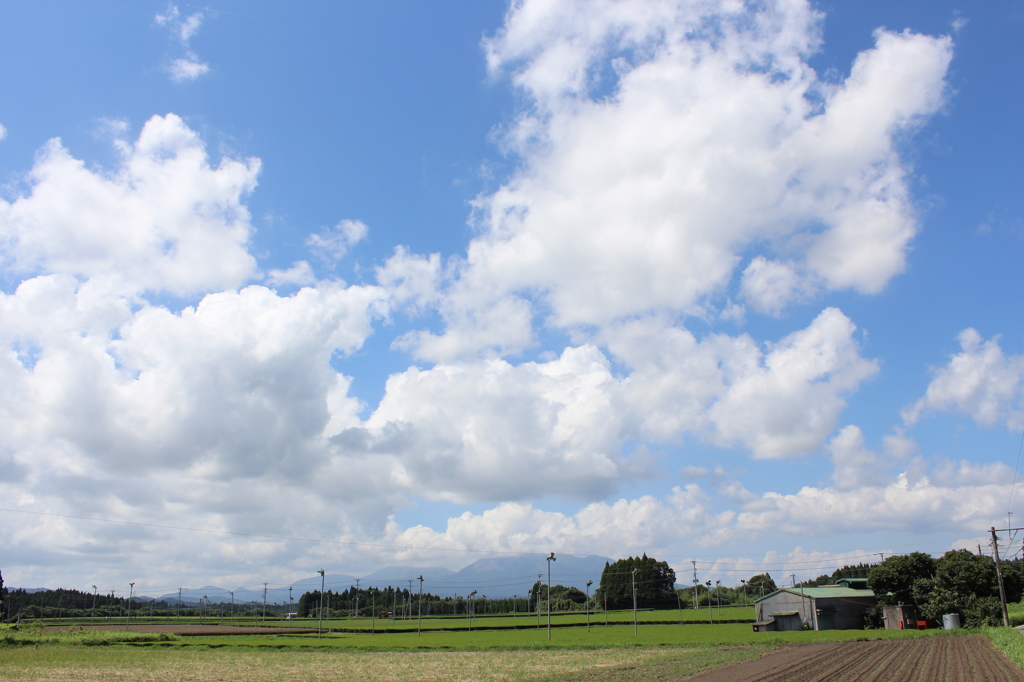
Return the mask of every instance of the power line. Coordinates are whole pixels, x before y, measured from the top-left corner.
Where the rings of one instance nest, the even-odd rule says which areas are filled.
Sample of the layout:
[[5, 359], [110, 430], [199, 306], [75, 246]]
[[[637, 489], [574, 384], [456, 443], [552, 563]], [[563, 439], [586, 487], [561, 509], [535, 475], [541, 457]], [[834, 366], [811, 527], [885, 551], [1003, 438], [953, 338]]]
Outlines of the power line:
[[[1020, 474], [1022, 459], [1024, 456], [1024, 430], [1022, 430], [1022, 436], [1018, 451], [1018, 456], [1014, 471], [1014, 476], [1010, 491], [1007, 509], [1008, 518], [1012, 512], [1014, 500], [1016, 493], [1016, 489], [1017, 485], [1020, 480]], [[1008, 526], [1011, 525], [1008, 521]]]

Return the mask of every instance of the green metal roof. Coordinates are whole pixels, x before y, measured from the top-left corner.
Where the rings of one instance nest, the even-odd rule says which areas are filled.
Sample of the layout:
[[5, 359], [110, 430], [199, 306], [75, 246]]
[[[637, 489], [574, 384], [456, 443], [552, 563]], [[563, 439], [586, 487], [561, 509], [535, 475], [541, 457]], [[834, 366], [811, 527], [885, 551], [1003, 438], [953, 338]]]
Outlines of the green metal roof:
[[816, 599], [827, 599], [830, 597], [874, 597], [875, 593], [870, 590], [856, 590], [851, 587], [844, 587], [841, 585], [826, 585], [822, 587], [784, 587], [782, 590], [791, 594], [798, 594], [802, 593], [807, 596]]
[[796, 595], [802, 594], [806, 597], [816, 599], [839, 598], [875, 598], [873, 591], [868, 589], [855, 589], [843, 586], [835, 585], [830, 586], [797, 588], [781, 588], [770, 594], [754, 601], [757, 603], [769, 598], [775, 594], [781, 592], [785, 592]]

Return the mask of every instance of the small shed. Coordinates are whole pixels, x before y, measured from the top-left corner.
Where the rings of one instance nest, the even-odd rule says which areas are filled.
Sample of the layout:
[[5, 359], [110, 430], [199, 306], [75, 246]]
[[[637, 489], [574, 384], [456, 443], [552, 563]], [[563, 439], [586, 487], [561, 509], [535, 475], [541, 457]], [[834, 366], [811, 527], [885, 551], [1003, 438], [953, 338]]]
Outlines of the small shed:
[[886, 629], [900, 630], [907, 629], [919, 629], [919, 623], [922, 619], [917, 608], [912, 605], [905, 605], [901, 604], [897, 606], [887, 605], [883, 606], [883, 618]]
[[789, 631], [802, 629], [805, 622], [807, 628], [815, 630], [850, 629], [863, 629], [865, 612], [878, 601], [875, 596], [862, 581], [840, 579], [839, 584], [816, 587], [780, 589], [755, 601], [755, 631]]

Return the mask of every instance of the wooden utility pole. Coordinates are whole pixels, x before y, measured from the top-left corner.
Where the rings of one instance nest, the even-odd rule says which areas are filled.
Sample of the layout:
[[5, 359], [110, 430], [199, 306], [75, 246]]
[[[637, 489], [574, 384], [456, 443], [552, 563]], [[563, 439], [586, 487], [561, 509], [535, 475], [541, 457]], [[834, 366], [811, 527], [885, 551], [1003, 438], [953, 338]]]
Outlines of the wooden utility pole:
[[1001, 565], [998, 548], [998, 543], [995, 529], [993, 525], [990, 529], [992, 537], [992, 541], [998, 581], [1003, 618], [1005, 627], [1010, 627], [1010, 621], [1008, 615], [1005, 590], [1003, 580], [1001, 569]]

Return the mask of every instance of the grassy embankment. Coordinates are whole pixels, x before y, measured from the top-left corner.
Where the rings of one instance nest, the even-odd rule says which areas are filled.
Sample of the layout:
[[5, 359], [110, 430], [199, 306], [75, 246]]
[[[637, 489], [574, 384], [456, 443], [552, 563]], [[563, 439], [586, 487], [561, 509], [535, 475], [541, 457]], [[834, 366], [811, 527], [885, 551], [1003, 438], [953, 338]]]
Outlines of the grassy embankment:
[[1024, 668], [1024, 635], [1012, 628], [1024, 625], [1024, 602], [1016, 604], [1009, 604], [1007, 609], [1012, 629], [994, 627], [984, 628], [983, 631], [998, 649], [1019, 666]]

